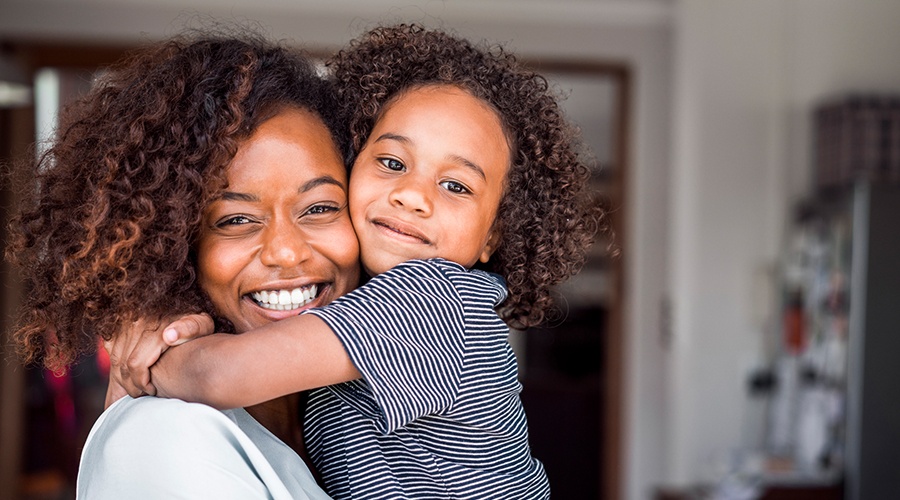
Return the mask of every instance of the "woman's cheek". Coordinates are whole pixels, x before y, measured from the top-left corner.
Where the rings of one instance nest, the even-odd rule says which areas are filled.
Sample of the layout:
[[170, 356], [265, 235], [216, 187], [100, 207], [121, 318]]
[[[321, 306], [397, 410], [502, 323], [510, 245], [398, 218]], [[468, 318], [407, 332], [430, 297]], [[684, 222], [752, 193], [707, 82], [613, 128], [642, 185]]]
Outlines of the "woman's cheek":
[[235, 241], [225, 241], [214, 236], [202, 237], [198, 245], [197, 257], [198, 261], [198, 282], [200, 286], [210, 297], [217, 309], [224, 312], [230, 308], [229, 299], [238, 300], [237, 281], [247, 263], [247, 256], [252, 255], [252, 249]]
[[319, 240], [321, 251], [338, 269], [338, 275], [343, 278], [343, 283], [337, 283], [337, 294], [341, 295], [353, 289], [358, 285], [360, 273], [359, 250], [358, 240], [348, 217], [344, 217], [338, 227], [327, 233], [326, 237]]

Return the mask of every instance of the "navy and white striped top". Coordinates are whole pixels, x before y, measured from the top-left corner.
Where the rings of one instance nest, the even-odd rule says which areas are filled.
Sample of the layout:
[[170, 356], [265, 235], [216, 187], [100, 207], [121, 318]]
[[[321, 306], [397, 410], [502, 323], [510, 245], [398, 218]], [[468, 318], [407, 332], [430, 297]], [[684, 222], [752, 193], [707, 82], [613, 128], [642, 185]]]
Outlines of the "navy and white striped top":
[[549, 497], [549, 485], [542, 464], [530, 455], [526, 418], [519, 396], [516, 361], [508, 341], [509, 329], [494, 310], [506, 297], [506, 288], [500, 277], [440, 259], [425, 261], [409, 261], [375, 277], [365, 285], [325, 307], [309, 311], [323, 319], [340, 338], [363, 379], [313, 391], [307, 408], [305, 439], [313, 461], [323, 476], [326, 490], [336, 499], [460, 498], [523, 499]]

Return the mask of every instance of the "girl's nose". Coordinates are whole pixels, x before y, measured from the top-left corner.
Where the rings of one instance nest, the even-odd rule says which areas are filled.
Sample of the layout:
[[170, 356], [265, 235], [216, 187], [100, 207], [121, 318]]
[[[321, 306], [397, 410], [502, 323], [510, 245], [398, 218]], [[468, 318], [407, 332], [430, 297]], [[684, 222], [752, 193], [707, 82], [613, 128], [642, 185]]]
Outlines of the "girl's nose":
[[411, 175], [409, 175], [398, 181], [389, 194], [390, 203], [394, 206], [417, 214], [421, 216], [427, 216], [431, 215], [433, 208], [433, 204], [430, 193], [428, 184], [424, 181], [418, 180]]
[[312, 250], [302, 233], [295, 224], [284, 221], [280, 221], [269, 225], [265, 230], [263, 247], [260, 256], [262, 263], [267, 266], [271, 267], [290, 268], [298, 265], [310, 257]]

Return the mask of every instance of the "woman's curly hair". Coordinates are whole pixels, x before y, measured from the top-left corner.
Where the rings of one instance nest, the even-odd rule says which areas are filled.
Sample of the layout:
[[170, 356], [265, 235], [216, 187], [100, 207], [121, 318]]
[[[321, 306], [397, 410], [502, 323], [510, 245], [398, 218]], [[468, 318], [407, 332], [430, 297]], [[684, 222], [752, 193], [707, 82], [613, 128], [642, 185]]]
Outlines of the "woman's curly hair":
[[[197, 285], [193, 247], [198, 236], [203, 206], [225, 186], [225, 170], [242, 140], [250, 136], [259, 124], [286, 107], [298, 107], [317, 113], [329, 127], [341, 152], [347, 149], [346, 128], [338, 119], [333, 90], [317, 73], [306, 56], [249, 33], [184, 35], [139, 51], [101, 77], [89, 93], [64, 111], [55, 143], [39, 160], [34, 178], [30, 180], [17, 215], [12, 219], [7, 258], [20, 267], [28, 290], [15, 339], [26, 362], [41, 362], [58, 371], [97, 346], [97, 335], [109, 340], [124, 323], [135, 319], [202, 311], [214, 314], [210, 302]], [[231, 327], [219, 317], [217, 328]]]
[[499, 115], [511, 147], [511, 165], [497, 218], [502, 236], [500, 246], [484, 268], [505, 277], [510, 295], [499, 313], [511, 326], [520, 328], [539, 324], [553, 305], [551, 287], [578, 273], [585, 260], [586, 252], [598, 230], [609, 231], [608, 216], [588, 190], [589, 167], [578, 157], [581, 144], [577, 130], [568, 123], [545, 79], [519, 65], [513, 56], [499, 47], [479, 46], [444, 32], [406, 24], [374, 29], [353, 41], [329, 61], [341, 108], [350, 126], [352, 156], [360, 151], [385, 107], [404, 92], [427, 85], [444, 84], [456, 86], [487, 102]]

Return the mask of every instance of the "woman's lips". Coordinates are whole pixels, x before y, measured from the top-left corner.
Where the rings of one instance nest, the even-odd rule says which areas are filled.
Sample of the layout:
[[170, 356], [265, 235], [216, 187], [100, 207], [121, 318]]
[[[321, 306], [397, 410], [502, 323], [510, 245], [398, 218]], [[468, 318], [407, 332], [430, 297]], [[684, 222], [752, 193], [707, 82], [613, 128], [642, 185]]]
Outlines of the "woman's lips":
[[299, 309], [314, 302], [318, 296], [319, 286], [316, 284], [290, 289], [268, 290], [249, 293], [248, 296], [256, 305], [265, 309], [276, 311], [291, 311]]

